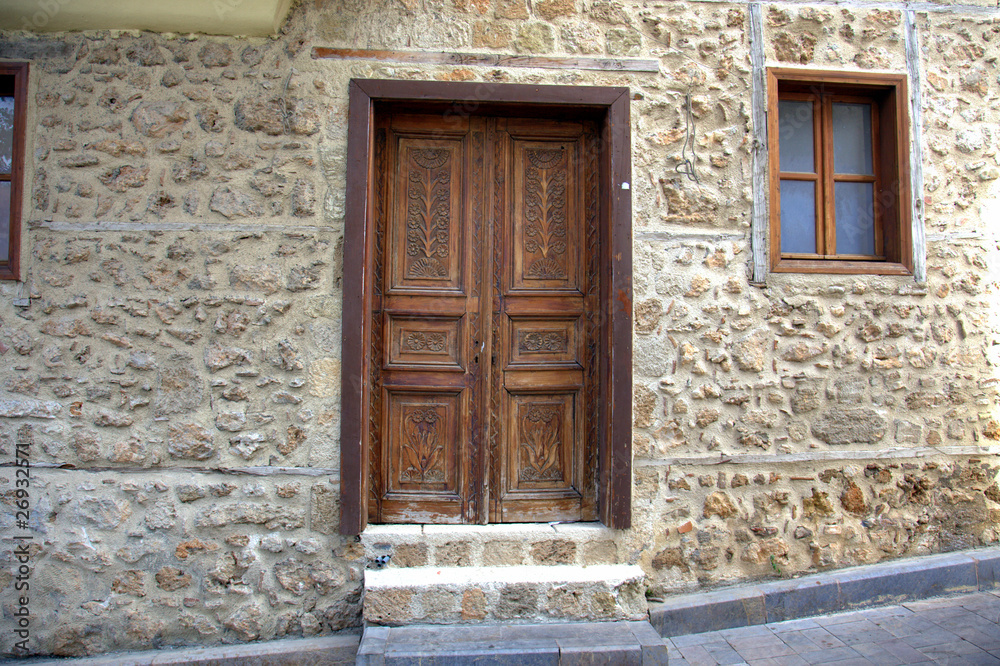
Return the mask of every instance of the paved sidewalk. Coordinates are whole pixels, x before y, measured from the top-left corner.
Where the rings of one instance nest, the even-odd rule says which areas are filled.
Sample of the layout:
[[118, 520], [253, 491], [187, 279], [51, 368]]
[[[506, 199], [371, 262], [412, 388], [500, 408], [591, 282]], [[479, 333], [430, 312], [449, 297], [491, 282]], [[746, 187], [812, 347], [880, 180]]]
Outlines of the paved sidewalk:
[[713, 666], [717, 664], [782, 665], [792, 666], [820, 664], [893, 666], [903, 664], [1000, 665], [1000, 590], [906, 603], [900, 605], [798, 620], [666, 638], [670, 666]]

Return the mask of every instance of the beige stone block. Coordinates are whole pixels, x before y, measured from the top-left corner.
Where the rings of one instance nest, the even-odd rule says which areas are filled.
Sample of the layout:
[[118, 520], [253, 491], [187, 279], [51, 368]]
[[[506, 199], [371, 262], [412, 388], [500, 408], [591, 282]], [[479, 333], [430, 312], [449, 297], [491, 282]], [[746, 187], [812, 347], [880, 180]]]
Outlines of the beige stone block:
[[590, 605], [586, 588], [578, 585], [562, 585], [549, 590], [544, 609], [545, 614], [554, 617], [576, 619], [582, 619], [590, 616]]
[[533, 544], [530, 550], [530, 552], [533, 563], [542, 565], [563, 564], [573, 564], [576, 559], [576, 543], [566, 540], [547, 540]]
[[584, 565], [602, 564], [614, 564], [618, 563], [618, 545], [613, 541], [608, 540], [604, 541], [591, 542], [583, 544], [583, 561]]
[[513, 34], [511, 29], [508, 25], [487, 21], [477, 21], [473, 26], [472, 43], [474, 47], [481, 48], [500, 49], [509, 47], [513, 38]]
[[547, 20], [551, 20], [563, 16], [570, 16], [577, 13], [575, 4], [575, 0], [541, 0], [538, 2], [534, 3], [534, 11], [536, 15]]
[[462, 11], [481, 14], [485, 14], [489, 11], [491, 0], [453, 0], [455, 7]]
[[516, 583], [504, 587], [500, 592], [500, 598], [494, 610], [494, 614], [497, 619], [515, 619], [532, 618], [536, 615], [538, 603], [538, 591], [535, 585], [524, 583]]
[[434, 558], [434, 564], [437, 566], [468, 566], [472, 565], [471, 556], [471, 545], [466, 542], [448, 542], [435, 547]]
[[311, 364], [309, 370], [309, 394], [315, 397], [326, 398], [335, 396], [340, 392], [341, 376], [341, 365], [339, 360], [332, 358], [319, 358]]
[[531, 54], [546, 54], [554, 51], [555, 37], [552, 26], [546, 23], [525, 23], [520, 27], [515, 45], [515, 49], [520, 53]]
[[526, 0], [496, 0], [496, 4], [494, 12], [497, 18], [520, 19], [527, 19], [529, 15]]
[[524, 557], [523, 556], [522, 543], [514, 541], [491, 541], [483, 544], [483, 564], [487, 566], [515, 566], [523, 564]]
[[430, 589], [418, 593], [414, 603], [420, 610], [415, 619], [440, 623], [449, 623], [458, 620], [458, 592], [448, 589]]
[[311, 498], [310, 526], [312, 530], [325, 534], [331, 534], [336, 533], [339, 523], [339, 501], [334, 490], [328, 482], [315, 484], [312, 489]]
[[423, 543], [417, 544], [401, 544], [395, 548], [391, 562], [393, 566], [404, 567], [414, 567], [427, 566], [428, 562], [428, 549], [427, 545]]
[[390, 625], [405, 623], [411, 621], [413, 617], [411, 606], [414, 591], [407, 589], [376, 589], [368, 589], [365, 594], [364, 611], [364, 620], [375, 624]]
[[464, 591], [461, 606], [461, 618], [463, 621], [476, 620], [483, 620], [486, 616], [486, 597], [483, 591], [477, 588], [471, 588]]

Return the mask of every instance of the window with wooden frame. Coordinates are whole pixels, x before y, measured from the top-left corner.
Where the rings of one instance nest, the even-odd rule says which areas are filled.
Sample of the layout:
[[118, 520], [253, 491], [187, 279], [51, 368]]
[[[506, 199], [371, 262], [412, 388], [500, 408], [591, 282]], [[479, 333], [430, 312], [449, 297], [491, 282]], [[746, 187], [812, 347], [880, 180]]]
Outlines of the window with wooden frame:
[[20, 214], [22, 202], [25, 134], [25, 109], [27, 94], [28, 63], [0, 62], [0, 279], [19, 279], [20, 229]]
[[772, 68], [768, 70], [768, 120], [770, 191], [770, 241], [771, 269], [776, 272], [907, 274], [912, 273], [908, 154], [907, 88], [905, 75]]

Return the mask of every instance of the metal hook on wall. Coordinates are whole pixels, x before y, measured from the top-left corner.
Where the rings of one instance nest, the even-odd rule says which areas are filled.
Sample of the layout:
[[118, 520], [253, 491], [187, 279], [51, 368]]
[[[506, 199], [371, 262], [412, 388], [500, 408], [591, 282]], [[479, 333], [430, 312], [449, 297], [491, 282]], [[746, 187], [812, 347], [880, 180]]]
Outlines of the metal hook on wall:
[[[695, 134], [691, 100], [691, 93], [686, 93], [685, 140], [682, 150], [681, 163], [675, 166], [675, 171], [685, 175], [697, 184], [699, 183], [695, 168], [696, 155], [695, 151], [694, 134]], [[691, 157], [687, 158], [687, 152], [690, 147]]]

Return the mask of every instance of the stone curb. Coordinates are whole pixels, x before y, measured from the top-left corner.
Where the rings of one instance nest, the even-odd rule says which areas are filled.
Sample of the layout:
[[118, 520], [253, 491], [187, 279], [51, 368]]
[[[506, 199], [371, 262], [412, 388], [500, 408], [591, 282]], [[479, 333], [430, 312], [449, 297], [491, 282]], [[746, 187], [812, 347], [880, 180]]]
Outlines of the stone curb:
[[670, 637], [775, 622], [918, 600], [936, 596], [1000, 589], [1000, 547], [957, 553], [951, 553], [876, 564], [745, 587], [738, 587], [710, 592], [681, 595], [660, 603], [650, 603], [650, 622], [663, 637]]
[[26, 666], [171, 666], [175, 665], [216, 666], [315, 666], [354, 665], [360, 641], [360, 633], [344, 633], [339, 635], [302, 639], [282, 639], [257, 643], [201, 648], [168, 648], [148, 651], [100, 655], [95, 657], [72, 659], [35, 659], [19, 660], [13, 663]]
[[520, 625], [493, 624], [472, 626], [444, 625], [411, 625], [404, 627], [388, 627], [370, 626], [365, 630], [358, 653], [357, 662], [358, 666], [389, 666], [419, 664], [423, 666], [441, 666], [457, 664], [483, 664], [519, 666], [535, 665], [558, 666], [595, 666], [599, 665], [632, 666], [667, 666], [667, 646], [647, 621], [626, 622], [556, 623]]

